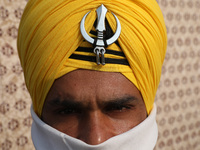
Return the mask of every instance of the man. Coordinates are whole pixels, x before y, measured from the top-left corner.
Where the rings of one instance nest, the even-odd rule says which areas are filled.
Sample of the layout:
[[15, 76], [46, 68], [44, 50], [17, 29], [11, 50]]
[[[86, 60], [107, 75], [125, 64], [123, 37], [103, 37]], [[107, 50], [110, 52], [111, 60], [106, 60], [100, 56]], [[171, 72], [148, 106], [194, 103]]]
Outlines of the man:
[[32, 98], [33, 106], [31, 109], [33, 119], [32, 132], [32, 137], [34, 145], [37, 150], [62, 150], [66, 149], [73, 150], [106, 150], [110, 149], [119, 150], [153, 150], [157, 139], [157, 127], [155, 119], [156, 113], [156, 107], [153, 103], [160, 78], [162, 65], [165, 56], [167, 41], [166, 30], [163, 17], [160, 9], [155, 0], [126, 0], [122, 1], [114, 0], [110, 1], [106, 0], [99, 0], [95, 1], [91, 0], [29, 0], [22, 17], [19, 29], [18, 44], [18, 49], [19, 55], [24, 72], [26, 84]]

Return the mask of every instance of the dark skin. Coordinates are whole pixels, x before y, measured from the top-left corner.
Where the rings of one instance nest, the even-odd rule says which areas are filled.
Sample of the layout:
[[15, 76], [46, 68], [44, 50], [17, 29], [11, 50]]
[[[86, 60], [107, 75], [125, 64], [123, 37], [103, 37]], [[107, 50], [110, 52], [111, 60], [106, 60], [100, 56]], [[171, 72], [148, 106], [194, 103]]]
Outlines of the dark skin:
[[65, 75], [55, 81], [48, 94], [45, 101], [42, 113], [42, 120], [49, 125], [66, 134], [73, 137], [81, 140], [87, 143], [92, 145], [96, 145], [101, 143], [105, 141], [114, 136], [118, 135], [127, 131], [131, 129], [143, 121], [147, 116], [146, 108], [142, 97], [140, 93], [136, 87], [125, 77], [120, 73], [112, 73], [95, 71], [83, 70], [76, 70]]

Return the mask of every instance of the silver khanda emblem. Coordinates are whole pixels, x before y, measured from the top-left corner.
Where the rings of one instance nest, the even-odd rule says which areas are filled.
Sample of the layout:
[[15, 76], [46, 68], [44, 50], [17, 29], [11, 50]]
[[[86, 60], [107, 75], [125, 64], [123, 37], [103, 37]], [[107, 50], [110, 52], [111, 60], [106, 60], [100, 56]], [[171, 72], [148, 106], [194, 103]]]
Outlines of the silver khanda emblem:
[[[94, 45], [95, 45], [94, 51], [93, 51], [96, 55], [96, 61], [98, 65], [100, 64], [105, 65], [105, 59], [104, 55], [106, 51], [105, 48], [106, 46], [110, 45], [116, 41], [119, 37], [121, 32], [121, 25], [118, 18], [117, 17], [114, 13], [112, 13], [116, 20], [117, 24], [117, 28], [115, 34], [109, 39], [104, 39], [104, 32], [106, 31], [105, 24], [105, 20], [107, 11], [106, 7], [102, 4], [96, 11], [97, 13], [97, 17], [98, 17], [96, 30], [97, 32], [97, 38], [95, 39], [89, 36], [86, 31], [85, 28], [84, 23], [85, 25], [85, 20], [87, 16], [90, 12], [86, 13], [81, 22], [80, 28], [82, 36], [83, 36], [85, 40]], [[101, 56], [101, 60], [100, 62], [100, 58]]]

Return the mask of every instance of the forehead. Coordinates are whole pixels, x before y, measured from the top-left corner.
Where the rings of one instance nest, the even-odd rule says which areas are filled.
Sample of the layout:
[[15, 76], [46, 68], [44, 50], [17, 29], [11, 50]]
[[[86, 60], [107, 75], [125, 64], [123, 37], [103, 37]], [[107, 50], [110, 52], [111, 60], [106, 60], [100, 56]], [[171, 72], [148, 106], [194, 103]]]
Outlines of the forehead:
[[80, 97], [84, 98], [84, 96], [88, 97], [92, 97], [103, 98], [115, 96], [125, 95], [141, 96], [140, 93], [133, 83], [131, 82], [124, 76], [120, 73], [105, 72], [86, 70], [77, 70], [67, 74], [56, 80], [55, 81], [50, 90], [48, 96], [52, 97], [56, 95], [61, 97], [65, 95], [72, 96], [72, 97], [80, 99]]

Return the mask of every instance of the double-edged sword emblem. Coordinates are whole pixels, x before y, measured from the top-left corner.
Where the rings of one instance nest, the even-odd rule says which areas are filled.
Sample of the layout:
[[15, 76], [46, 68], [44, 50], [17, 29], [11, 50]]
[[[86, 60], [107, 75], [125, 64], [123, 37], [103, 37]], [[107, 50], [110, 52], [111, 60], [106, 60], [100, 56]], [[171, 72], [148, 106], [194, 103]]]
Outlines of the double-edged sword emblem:
[[[97, 33], [97, 38], [95, 39], [89, 36], [86, 31], [85, 28], [84, 23], [85, 25], [85, 20], [87, 16], [90, 12], [86, 13], [83, 18], [81, 22], [80, 28], [82, 36], [83, 36], [85, 40], [94, 45], [95, 45], [95, 47], [93, 51], [96, 55], [96, 61], [98, 65], [100, 64], [105, 65], [105, 59], [104, 55], [106, 51], [105, 48], [106, 46], [110, 45], [116, 41], [119, 37], [121, 32], [121, 25], [118, 18], [117, 17], [114, 13], [112, 13], [116, 20], [117, 24], [117, 28], [115, 34], [109, 39], [104, 39], [104, 32], [106, 31], [105, 22], [106, 15], [107, 11], [106, 7], [103, 4], [96, 10], [98, 19], [97, 20], [97, 25], [96, 29]], [[100, 56], [101, 58], [101, 63], [100, 60]]]

